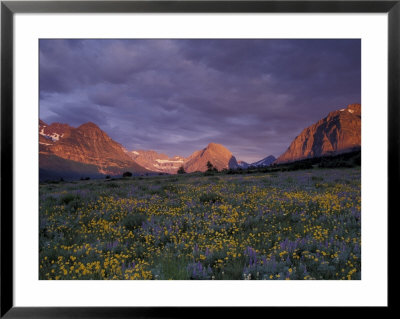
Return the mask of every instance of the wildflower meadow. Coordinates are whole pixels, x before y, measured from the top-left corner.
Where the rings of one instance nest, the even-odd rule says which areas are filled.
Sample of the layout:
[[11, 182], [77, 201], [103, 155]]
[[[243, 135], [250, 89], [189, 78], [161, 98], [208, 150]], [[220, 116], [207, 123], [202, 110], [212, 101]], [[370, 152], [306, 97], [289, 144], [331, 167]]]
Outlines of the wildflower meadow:
[[39, 249], [39, 278], [43, 280], [115, 279], [188, 280], [192, 279], [219, 280], [348, 280], [361, 279], [361, 194], [360, 167], [348, 168], [317, 169], [280, 172], [233, 175], [218, 173], [207, 177], [203, 173], [90, 180], [40, 184]]

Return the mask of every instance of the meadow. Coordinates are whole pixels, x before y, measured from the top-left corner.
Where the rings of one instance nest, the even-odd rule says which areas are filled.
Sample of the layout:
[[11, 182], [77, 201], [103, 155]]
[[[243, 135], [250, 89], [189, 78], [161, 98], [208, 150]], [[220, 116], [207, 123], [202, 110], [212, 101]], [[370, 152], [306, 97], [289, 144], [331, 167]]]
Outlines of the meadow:
[[43, 280], [110, 279], [132, 279], [187, 280], [191, 279], [222, 280], [258, 279], [275, 280], [340, 280], [361, 279], [361, 179], [360, 167], [348, 168], [317, 168], [306, 170], [232, 175], [220, 173], [205, 175], [201, 173], [161, 176], [135, 177], [51, 183], [41, 183], [39, 193], [39, 278]]

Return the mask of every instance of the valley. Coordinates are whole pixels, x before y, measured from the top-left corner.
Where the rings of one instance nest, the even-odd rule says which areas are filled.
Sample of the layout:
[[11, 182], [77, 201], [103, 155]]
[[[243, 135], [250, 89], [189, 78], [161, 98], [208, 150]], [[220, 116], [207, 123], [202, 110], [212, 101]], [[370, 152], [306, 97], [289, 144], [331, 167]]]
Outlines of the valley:
[[[274, 306], [273, 299], [279, 305], [309, 305], [315, 302], [324, 305], [359, 303], [358, 289], [365, 277], [361, 270], [362, 244], [361, 188], [362, 172], [368, 170], [361, 144], [361, 60], [361, 38], [196, 38], [39, 39], [39, 108], [38, 131], [29, 132], [38, 138], [39, 163], [38, 280], [223, 280], [228, 293], [213, 295], [211, 304], [232, 304], [231, 280], [323, 280], [323, 289], [290, 290], [272, 287], [264, 297], [265, 285], [246, 285], [244, 297], [239, 296], [233, 304]], [[188, 294], [185, 290], [170, 296], [178, 304], [182, 302], [181, 293], [193, 304], [206, 303], [207, 290], [195, 289]], [[364, 222], [385, 221], [384, 213], [367, 204]], [[165, 293], [149, 289], [151, 296], [144, 304], [166, 304]], [[337, 280], [354, 280], [355, 293], [342, 294]], [[385, 234], [382, 223], [372, 223], [366, 234]], [[371, 115], [384, 105], [365, 104], [369, 124], [373, 119]], [[135, 295], [124, 297], [128, 303]], [[306, 288], [312, 283], [299, 283]]]
[[134, 150], [130, 151], [120, 144], [112, 139], [94, 123], [86, 123], [76, 128], [72, 127], [67, 124], [55, 123], [48, 125], [40, 119], [39, 123], [39, 158], [40, 180], [75, 179], [90, 177], [95, 178], [107, 176], [121, 176], [125, 171], [138, 175], [176, 174], [181, 167], [188, 173], [206, 171], [208, 161], [218, 170], [237, 169], [246, 169], [250, 167], [266, 167], [276, 164], [288, 163], [309, 158], [328, 156], [360, 150], [361, 146], [361, 104], [350, 104], [345, 108], [331, 112], [327, 116], [311, 126], [304, 129], [293, 141], [285, 152], [277, 158], [271, 155], [253, 163], [248, 163], [239, 160], [223, 145], [211, 142], [204, 149], [193, 152], [189, 157], [185, 157], [177, 155], [171, 157], [153, 150]]

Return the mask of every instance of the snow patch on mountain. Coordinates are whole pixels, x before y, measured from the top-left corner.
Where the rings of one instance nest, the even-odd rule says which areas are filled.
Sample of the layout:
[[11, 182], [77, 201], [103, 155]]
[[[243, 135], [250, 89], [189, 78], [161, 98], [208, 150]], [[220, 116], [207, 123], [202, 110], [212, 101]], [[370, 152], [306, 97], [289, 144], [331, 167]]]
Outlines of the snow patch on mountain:
[[54, 142], [58, 141], [58, 140], [64, 136], [64, 134], [61, 134], [61, 135], [57, 133], [47, 134], [45, 134], [44, 129], [44, 128], [38, 133], [41, 135], [45, 137], [46, 138], [50, 139]]
[[168, 160], [156, 159], [156, 162], [161, 163], [182, 163], [185, 161], [183, 160]]

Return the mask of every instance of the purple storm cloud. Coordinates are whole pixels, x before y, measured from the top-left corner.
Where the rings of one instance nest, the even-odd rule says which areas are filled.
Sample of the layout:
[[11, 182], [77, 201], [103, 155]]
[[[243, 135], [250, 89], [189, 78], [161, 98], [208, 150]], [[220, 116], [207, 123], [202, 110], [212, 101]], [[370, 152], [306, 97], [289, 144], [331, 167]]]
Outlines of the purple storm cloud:
[[48, 123], [61, 122], [76, 126], [89, 121], [96, 123], [115, 140], [129, 149], [150, 149], [168, 154], [186, 156], [212, 142], [223, 144], [240, 160], [253, 162], [272, 154], [278, 156], [286, 150], [292, 140], [306, 127], [327, 115], [331, 111], [344, 107], [348, 104], [361, 102], [361, 41], [357, 39], [298, 40], [292, 39], [236, 40], [63, 40], [41, 39], [40, 44], [40, 118]]

